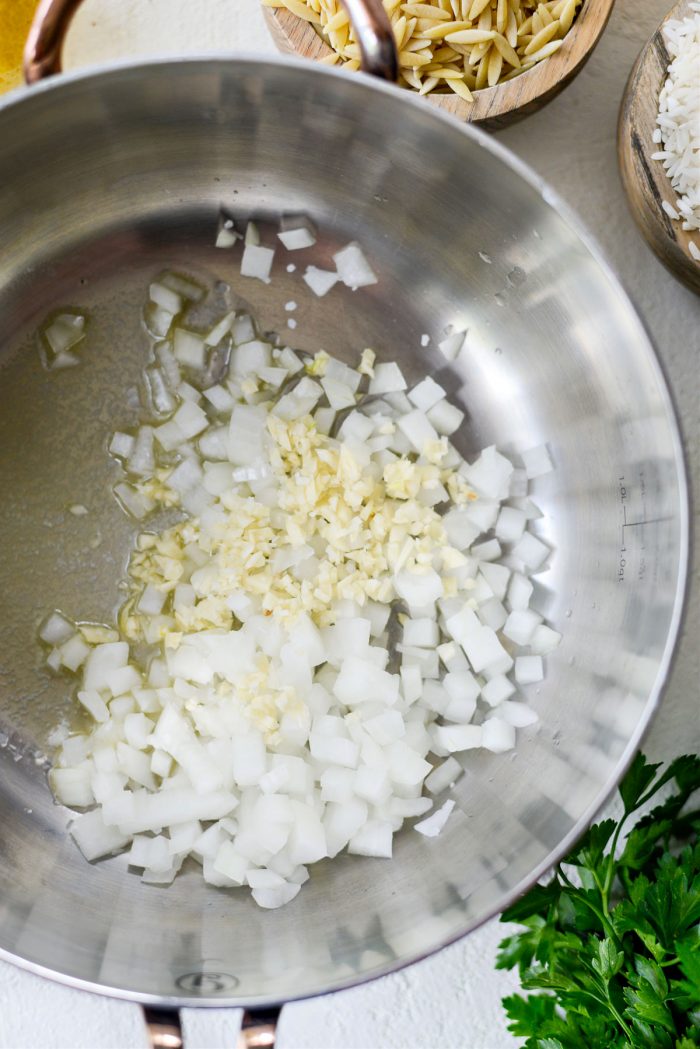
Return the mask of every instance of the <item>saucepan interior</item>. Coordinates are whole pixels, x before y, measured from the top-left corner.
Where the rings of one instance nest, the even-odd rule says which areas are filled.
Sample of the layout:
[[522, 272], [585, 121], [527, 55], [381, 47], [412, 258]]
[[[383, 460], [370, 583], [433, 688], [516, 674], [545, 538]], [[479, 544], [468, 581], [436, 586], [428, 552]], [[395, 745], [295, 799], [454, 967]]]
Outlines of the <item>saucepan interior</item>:
[[[679, 622], [687, 553], [685, 483], [679, 437], [667, 390], [644, 329], [609, 271], [536, 183], [482, 136], [443, 119], [391, 88], [295, 63], [213, 60], [120, 67], [33, 90], [0, 110], [0, 657], [0, 948], [6, 957], [73, 982], [132, 997], [249, 1004], [309, 995], [375, 976], [437, 949], [497, 911], [563, 848], [613, 786], [658, 704]], [[537, 606], [565, 636], [530, 698], [541, 718], [510, 755], [467, 754], [466, 773], [454, 791], [458, 806], [441, 836], [431, 841], [407, 830], [397, 837], [394, 861], [347, 857], [319, 864], [296, 901], [279, 912], [262, 912], [244, 895], [208, 887], [193, 867], [167, 888], [144, 885], [120, 857], [89, 866], [66, 835], [69, 814], [53, 802], [46, 781], [46, 734], [70, 707], [70, 683], [41, 669], [35, 631], [43, 613], [56, 606], [77, 617], [110, 621], [120, 598], [117, 586], [135, 532], [109, 495], [116, 469], [105, 452], [110, 433], [138, 420], [133, 396], [147, 345], [139, 320], [146, 282], [165, 265], [224, 283], [254, 308], [266, 329], [287, 331], [285, 302], [299, 302], [291, 343], [354, 360], [365, 345], [398, 362], [411, 380], [431, 373], [468, 414], [459, 445], [464, 454], [494, 442], [509, 453], [547, 442], [557, 468], [534, 486], [544, 516], [535, 528], [554, 550], [550, 568], [538, 577]], [[239, 253], [213, 247], [220, 206], [260, 220], [265, 238], [281, 213], [307, 213], [323, 233], [303, 261], [326, 265], [335, 247], [357, 238], [381, 279], [356, 295], [345, 288], [314, 300], [278, 251], [271, 285], [239, 278]], [[58, 374], [43, 370], [36, 344], [36, 328], [51, 310], [67, 304], [88, 310], [90, 333], [81, 367]], [[469, 329], [469, 352], [450, 365], [435, 348], [447, 325]], [[67, 511], [76, 502], [90, 509], [82, 518]]]

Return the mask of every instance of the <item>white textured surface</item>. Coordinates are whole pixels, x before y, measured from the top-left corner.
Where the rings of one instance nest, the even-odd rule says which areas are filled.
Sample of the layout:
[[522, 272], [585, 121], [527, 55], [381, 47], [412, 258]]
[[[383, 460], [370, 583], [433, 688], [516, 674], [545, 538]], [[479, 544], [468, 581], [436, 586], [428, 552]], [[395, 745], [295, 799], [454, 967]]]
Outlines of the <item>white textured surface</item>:
[[[546, 109], [500, 135], [502, 141], [543, 174], [593, 230], [645, 317], [663, 357], [685, 427], [689, 456], [696, 489], [700, 489], [699, 363], [700, 343], [700, 301], [673, 280], [645, 247], [630, 218], [617, 175], [615, 145], [617, 111], [626, 78], [639, 49], [666, 12], [671, 0], [617, 0], [611, 22], [593, 58], [577, 80]], [[504, 1029], [499, 998], [517, 985], [511, 975], [493, 972], [496, 944], [505, 930], [493, 922], [432, 959], [366, 987], [285, 1008], [279, 1031], [279, 1049], [392, 1049], [396, 1047], [458, 1049], [504, 1049], [517, 1043]], [[78, 15], [66, 49], [67, 66], [125, 55], [224, 50], [272, 50], [255, 0], [88, 0]], [[62, 988], [0, 963], [0, 1049], [128, 1049], [147, 1045], [139, 1008]], [[646, 747], [654, 757], [664, 758], [699, 745], [700, 739], [688, 739], [688, 725], [697, 726], [697, 684], [700, 674], [700, 604], [696, 585], [673, 680]], [[224, 1049], [235, 1044], [238, 1016], [233, 1012], [186, 1010], [184, 1018], [188, 1049]]]

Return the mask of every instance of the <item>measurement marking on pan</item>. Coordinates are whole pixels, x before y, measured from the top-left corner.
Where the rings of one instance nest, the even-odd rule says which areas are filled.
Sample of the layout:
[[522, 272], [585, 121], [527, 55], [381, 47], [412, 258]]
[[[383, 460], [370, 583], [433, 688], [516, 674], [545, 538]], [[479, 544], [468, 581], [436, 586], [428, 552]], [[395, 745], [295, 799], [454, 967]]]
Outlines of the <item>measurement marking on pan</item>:
[[[618, 495], [622, 511], [621, 534], [617, 571], [617, 582], [624, 582], [632, 566], [632, 557], [636, 558], [636, 576], [638, 581], [643, 581], [646, 574], [647, 566], [645, 537], [642, 526], [662, 523], [674, 519], [670, 516], [647, 517], [647, 487], [644, 469], [640, 469], [636, 483], [628, 481], [625, 475], [618, 477]], [[634, 519], [628, 521], [628, 507], [634, 502], [634, 514], [630, 513]], [[636, 530], [628, 534], [627, 529]]]

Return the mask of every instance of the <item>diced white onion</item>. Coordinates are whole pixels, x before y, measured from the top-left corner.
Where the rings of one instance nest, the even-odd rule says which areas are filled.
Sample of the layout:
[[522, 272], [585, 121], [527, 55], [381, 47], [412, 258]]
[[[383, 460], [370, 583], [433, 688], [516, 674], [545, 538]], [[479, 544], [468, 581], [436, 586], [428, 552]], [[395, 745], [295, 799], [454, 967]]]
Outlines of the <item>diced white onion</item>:
[[463, 773], [464, 769], [460, 765], [453, 757], [448, 757], [427, 776], [425, 781], [425, 785], [428, 791], [433, 794], [440, 794], [446, 789], [452, 786]]
[[105, 826], [100, 809], [95, 809], [77, 818], [72, 822], [69, 829], [71, 835], [85, 857], [90, 862], [115, 853], [124, 848], [130, 840], [128, 835], [124, 834], [116, 828]]
[[297, 217], [288, 217], [282, 220], [281, 226], [277, 236], [287, 250], [300, 250], [313, 246], [316, 242], [316, 232], [310, 220], [303, 216]]
[[481, 691], [481, 697], [489, 706], [494, 707], [506, 700], [515, 692], [515, 687], [508, 677], [501, 674], [497, 674], [484, 684]]
[[215, 247], [221, 249], [228, 249], [233, 247], [241, 236], [233, 229], [222, 228], [218, 231], [215, 243]]
[[183, 305], [182, 298], [178, 293], [169, 288], [165, 285], [157, 282], [152, 282], [149, 288], [149, 300], [173, 315], [178, 314], [181, 310]]
[[258, 279], [264, 283], [270, 283], [270, 275], [275, 253], [273, 249], [246, 242], [242, 255], [240, 268], [241, 276]]
[[54, 611], [45, 619], [39, 630], [39, 637], [45, 642], [50, 645], [59, 645], [68, 640], [75, 632], [75, 625], [71, 622], [58, 611]]
[[545, 475], [553, 470], [553, 464], [548, 449], [546, 445], [541, 445], [523, 452], [521, 456], [528, 479], [533, 479]]
[[65, 313], [57, 316], [43, 331], [44, 336], [54, 354], [58, 356], [65, 353], [80, 342], [85, 337], [86, 321], [85, 315]]
[[460, 752], [481, 747], [483, 745], [482, 738], [482, 727], [474, 725], [447, 725], [435, 727], [434, 736], [437, 743], [445, 752], [450, 753]]
[[364, 825], [350, 840], [348, 847], [348, 852], [355, 855], [385, 858], [390, 859], [392, 855], [393, 835], [392, 828], [389, 822], [378, 820], [368, 820]]
[[517, 644], [523, 646], [529, 644], [537, 627], [541, 622], [541, 616], [529, 609], [515, 610], [510, 613], [503, 628], [503, 634]]
[[518, 573], [513, 573], [507, 592], [507, 605], [512, 610], [520, 609], [523, 610], [528, 608], [532, 593], [534, 588], [532, 583], [524, 576]]
[[425, 413], [439, 402], [445, 398], [445, 390], [430, 377], [427, 377], [419, 383], [408, 393], [408, 397], [412, 404], [421, 411]]
[[339, 280], [337, 272], [323, 270], [314, 266], [308, 266], [303, 276], [303, 280], [317, 297], [324, 297]]
[[503, 542], [512, 543], [520, 539], [525, 529], [526, 523], [526, 519], [525, 515], [522, 511], [512, 507], [504, 506], [500, 512], [496, 524], [496, 538]]
[[374, 374], [369, 383], [369, 393], [373, 395], [377, 395], [395, 392], [399, 392], [407, 389], [407, 383], [398, 365], [393, 362], [384, 362], [374, 365]]
[[518, 683], [523, 685], [535, 683], [543, 680], [544, 675], [542, 658], [538, 655], [531, 656], [520, 656], [515, 659], [514, 673], [515, 679]]
[[[89, 861], [129, 847], [127, 862], [150, 884], [169, 885], [189, 854], [200, 863], [205, 882], [223, 889], [245, 888], [262, 908], [291, 902], [309, 876], [307, 866], [344, 850], [361, 856], [389, 858], [404, 819], [426, 816], [436, 795], [449, 788], [473, 761], [471, 749], [503, 753], [515, 746], [516, 730], [536, 724], [537, 712], [515, 695], [516, 687], [543, 680], [543, 656], [562, 639], [530, 605], [534, 587], [528, 577], [545, 563], [551, 549], [526, 528], [541, 513], [528, 498], [528, 481], [552, 468], [547, 448], [531, 449], [518, 469], [494, 447], [485, 448], [470, 466], [448, 440], [465, 416], [433, 378], [424, 377], [410, 390], [398, 364], [365, 349], [354, 368], [325, 352], [294, 351], [271, 333], [262, 335], [251, 316], [228, 309], [205, 335], [193, 330], [189, 304], [201, 299], [205, 289], [179, 274], [161, 273], [150, 286], [143, 317], [154, 339], [172, 333], [172, 341], [157, 342], [143, 374], [149, 415], [134, 433], [115, 432], [108, 447], [126, 475], [113, 488], [122, 508], [136, 518], [175, 508], [167, 528], [158, 523], [137, 537], [118, 631], [52, 613], [38, 630], [53, 671], [78, 675], [77, 701], [93, 720], [83, 733], [54, 732], [58, 749], [50, 780], [57, 801], [75, 808], [97, 807], [74, 822], [71, 832]], [[303, 281], [322, 296], [339, 280], [354, 290], [378, 280], [358, 244], [335, 253], [336, 272], [307, 267]], [[269, 282], [275, 250], [261, 246], [258, 226], [247, 223], [241, 274]], [[311, 247], [317, 234], [306, 218], [284, 219], [276, 236], [288, 251]], [[427, 838], [439, 834], [455, 805], [451, 798], [415, 827]], [[439, 344], [449, 361], [464, 353], [465, 332], [455, 332]], [[230, 246], [237, 236], [232, 221], [222, 217], [216, 245]], [[217, 287], [218, 310], [231, 289]]]
[[446, 436], [451, 436], [460, 426], [464, 418], [464, 412], [455, 405], [445, 400], [440, 400], [427, 411], [427, 418], [438, 434]]
[[513, 556], [523, 562], [526, 568], [532, 571], [540, 568], [550, 553], [549, 547], [527, 531], [515, 545], [512, 550]]
[[224, 337], [231, 332], [236, 316], [236, 311], [230, 311], [212, 328], [204, 338], [204, 342], [205, 346], [217, 346]]
[[439, 835], [443, 829], [455, 805], [454, 800], [449, 799], [437, 810], [430, 816], [424, 820], [414, 825], [414, 830], [427, 837], [435, 837]]
[[358, 244], [353, 242], [333, 255], [339, 279], [354, 291], [360, 288], [375, 284], [379, 281]]
[[173, 335], [173, 352], [176, 360], [187, 367], [194, 369], [202, 369], [205, 363], [206, 351], [204, 340], [202, 336], [194, 332], [181, 328], [175, 328]]
[[135, 441], [134, 437], [126, 433], [116, 432], [112, 438], [109, 447], [110, 454], [123, 459], [128, 459], [132, 452]]
[[482, 728], [482, 744], [485, 749], [495, 753], [502, 753], [515, 748], [515, 729], [512, 724], [498, 717], [491, 717], [484, 722]]

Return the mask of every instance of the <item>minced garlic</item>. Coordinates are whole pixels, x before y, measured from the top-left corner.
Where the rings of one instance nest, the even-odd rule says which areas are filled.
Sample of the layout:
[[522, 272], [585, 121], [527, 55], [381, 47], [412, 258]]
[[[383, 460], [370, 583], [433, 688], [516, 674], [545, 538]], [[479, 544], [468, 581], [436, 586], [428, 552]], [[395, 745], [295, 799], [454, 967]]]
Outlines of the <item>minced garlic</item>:
[[[463, 564], [463, 555], [448, 544], [440, 514], [419, 500], [420, 492], [444, 483], [456, 503], [466, 502], [473, 494], [461, 475], [438, 467], [448, 447], [445, 438], [431, 442], [425, 457], [434, 462], [420, 463], [403, 456], [385, 466], [382, 476], [362, 466], [346, 445], [319, 432], [311, 415], [290, 422], [271, 414], [267, 418], [269, 458], [277, 483], [277, 506], [273, 508], [257, 500], [244, 486], [234, 486], [220, 497], [221, 519], [205, 530], [197, 519], [182, 522], [138, 544], [129, 566], [131, 600], [126, 635], [137, 638], [147, 618], [137, 611], [137, 598], [147, 583], [168, 594], [182, 581], [195, 581], [197, 603], [172, 609], [175, 630], [165, 633], [167, 646], [176, 646], [178, 634], [213, 628], [231, 629], [233, 614], [226, 600], [235, 592], [260, 600], [262, 611], [290, 623], [305, 612], [320, 626], [333, 622], [333, 602], [349, 598], [362, 606], [367, 600], [388, 601], [393, 597], [392, 576], [400, 570], [427, 571], [438, 554], [445, 569]], [[199, 572], [186, 550], [191, 543], [207, 567]], [[308, 573], [295, 564], [294, 550], [304, 550]], [[165, 506], [170, 503], [166, 477], [158, 491]], [[286, 556], [290, 566], [278, 568]]]

